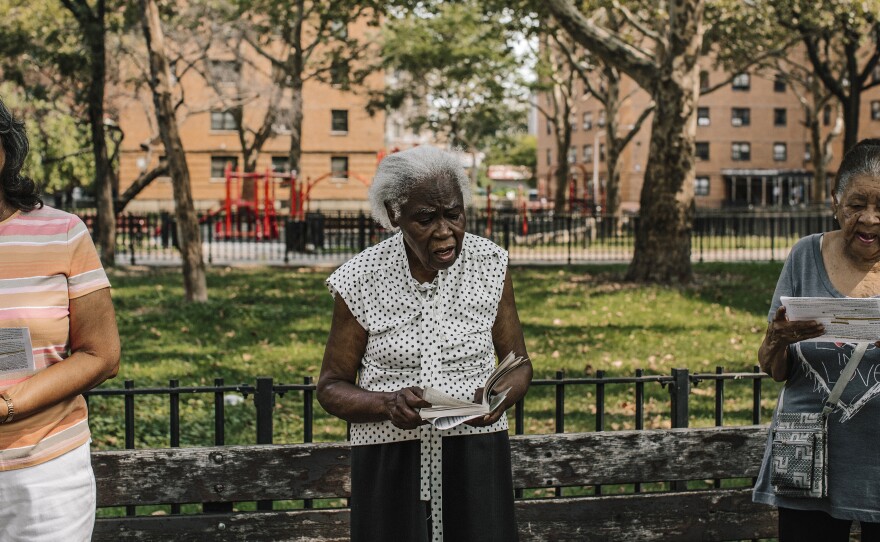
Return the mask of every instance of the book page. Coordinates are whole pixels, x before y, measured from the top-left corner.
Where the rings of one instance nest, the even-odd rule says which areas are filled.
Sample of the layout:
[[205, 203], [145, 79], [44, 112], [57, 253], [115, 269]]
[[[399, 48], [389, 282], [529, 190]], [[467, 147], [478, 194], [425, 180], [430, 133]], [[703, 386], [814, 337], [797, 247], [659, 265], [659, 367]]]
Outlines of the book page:
[[781, 301], [786, 308], [786, 313], [789, 320], [815, 320], [825, 325], [825, 334], [819, 337], [804, 340], [810, 342], [820, 341], [825, 342], [875, 342], [880, 339], [880, 298], [831, 298], [809, 297], [790, 297], [782, 296]]
[[7, 379], [32, 374], [35, 370], [35, 365], [29, 328], [25, 327], [18, 328], [0, 328], [0, 377]]

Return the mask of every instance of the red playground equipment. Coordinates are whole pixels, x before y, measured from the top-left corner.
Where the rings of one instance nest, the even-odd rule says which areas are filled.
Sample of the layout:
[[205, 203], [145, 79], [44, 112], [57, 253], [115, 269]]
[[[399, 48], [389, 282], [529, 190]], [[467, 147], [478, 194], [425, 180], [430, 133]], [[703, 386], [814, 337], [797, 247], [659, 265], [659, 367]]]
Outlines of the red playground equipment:
[[[224, 220], [215, 222], [215, 235], [217, 239], [229, 240], [236, 239], [278, 240], [279, 232], [275, 202], [275, 194], [276, 184], [295, 184], [296, 178], [295, 173], [280, 173], [271, 171], [267, 168], [263, 173], [244, 173], [232, 170], [232, 164], [228, 163], [225, 170], [226, 193], [223, 210]], [[245, 179], [254, 180], [253, 200], [245, 200], [241, 196]]]
[[[304, 220], [309, 208], [308, 205], [310, 198], [310, 194], [313, 188], [322, 181], [333, 181], [335, 175], [341, 174], [338, 172], [331, 172], [322, 175], [314, 179], [308, 177], [304, 180], [299, 180], [295, 176], [292, 178], [291, 191], [291, 217], [296, 221]], [[369, 189], [371, 183], [366, 179], [357, 173], [350, 171], [340, 172], [344, 175], [343, 179], [355, 180]]]

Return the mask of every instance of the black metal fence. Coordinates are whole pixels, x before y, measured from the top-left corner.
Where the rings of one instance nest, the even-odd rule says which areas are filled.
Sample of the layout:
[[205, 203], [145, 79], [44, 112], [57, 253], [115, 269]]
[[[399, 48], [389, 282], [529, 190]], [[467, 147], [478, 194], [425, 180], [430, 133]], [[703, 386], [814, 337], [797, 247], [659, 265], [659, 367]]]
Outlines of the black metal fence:
[[[553, 399], [552, 428], [549, 432], [563, 433], [573, 428], [567, 420], [586, 409], [595, 425], [587, 428], [581, 418], [574, 431], [602, 431], [615, 428], [607, 423], [607, 389], [612, 386], [624, 386], [632, 406], [631, 428], [638, 430], [646, 429], [646, 399], [648, 395], [656, 396], [657, 388], [646, 390], [646, 386], [659, 386], [668, 390], [668, 403], [660, 409], [666, 413], [662, 421], [652, 420], [653, 425], [665, 427], [688, 427], [692, 418], [704, 426], [759, 424], [766, 419], [762, 407], [763, 381], [769, 377], [756, 366], [751, 373], [727, 373], [719, 366], [714, 373], [692, 373], [687, 369], [673, 369], [669, 375], [648, 375], [637, 369], [635, 376], [605, 376], [604, 371], [597, 371], [594, 377], [568, 378], [560, 371], [551, 379], [536, 379], [532, 381], [530, 394], [515, 406], [511, 422], [517, 435], [526, 433], [526, 417], [545, 417], [543, 413], [529, 414], [530, 404], [536, 395], [551, 393]], [[97, 388], [85, 394], [91, 408], [99, 406], [94, 402], [122, 397], [123, 409], [101, 408], [105, 416], [108, 411], [122, 419], [108, 422], [111, 427], [124, 426], [124, 439], [117, 447], [129, 449], [137, 448], [138, 432], [137, 399], [152, 396], [168, 403], [167, 442], [154, 444], [172, 447], [181, 446], [181, 398], [187, 396], [208, 403], [203, 399], [208, 396], [213, 413], [213, 431], [208, 440], [193, 445], [226, 445], [227, 406], [230, 395], [252, 401], [255, 432], [251, 444], [275, 444], [274, 425], [278, 411], [277, 398], [292, 393], [299, 394], [295, 402], [301, 403], [302, 442], [313, 442], [316, 416], [315, 384], [312, 377], [304, 377], [302, 384], [282, 384], [269, 377], [260, 377], [252, 384], [229, 385], [219, 378], [210, 386], [180, 386], [178, 380], [171, 380], [168, 386], [136, 387], [133, 380], [125, 380], [123, 388]], [[734, 384], [747, 385], [747, 390], [738, 389], [737, 397], [749, 399], [750, 405], [744, 417], [740, 411], [738, 423], [730, 424], [725, 417], [725, 401], [729, 388]], [[692, 407], [696, 400], [705, 401], [710, 395], [714, 401], [712, 407], [696, 409]], [[712, 383], [712, 391], [703, 391], [698, 398], [694, 392], [702, 383]], [[93, 425], [93, 439], [99, 443], [107, 441]], [[576, 409], [569, 407], [578, 398]]]
[[[210, 265], [243, 262], [275, 264], [341, 263], [365, 248], [391, 235], [364, 213], [307, 213], [302, 221], [286, 217], [260, 217], [250, 213], [200, 215], [200, 228], [205, 258]], [[579, 213], [565, 214], [500, 211], [490, 213], [472, 208], [468, 214], [468, 230], [491, 239], [508, 250], [513, 263], [544, 262], [575, 263], [600, 262], [628, 262], [632, 257], [637, 216], [614, 217]], [[771, 261], [784, 259], [795, 241], [808, 234], [831, 230], [835, 225], [828, 209], [789, 211], [702, 211], [695, 216], [692, 232], [692, 261]], [[180, 262], [175, 221], [170, 213], [120, 214], [117, 219], [117, 261], [133, 264], [175, 264]], [[80, 213], [94, 235], [95, 214]]]

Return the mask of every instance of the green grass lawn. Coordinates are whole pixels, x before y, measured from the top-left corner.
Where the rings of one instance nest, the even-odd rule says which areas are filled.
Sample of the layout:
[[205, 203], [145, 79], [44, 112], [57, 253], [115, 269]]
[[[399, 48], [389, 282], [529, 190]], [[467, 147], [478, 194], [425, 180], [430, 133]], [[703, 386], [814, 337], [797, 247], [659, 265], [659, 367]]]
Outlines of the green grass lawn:
[[[625, 265], [513, 268], [514, 289], [527, 343], [537, 378], [551, 378], [561, 369], [568, 377], [590, 376], [600, 369], [608, 376], [632, 376], [638, 368], [649, 374], [669, 374], [674, 367], [707, 373], [722, 365], [727, 372], [752, 371], [766, 324], [766, 316], [781, 263], [695, 264], [695, 280], [687, 287], [636, 286], [622, 281]], [[205, 304], [185, 304], [179, 270], [122, 268], [110, 272], [124, 354], [119, 376], [103, 386], [121, 388], [124, 380], [133, 379], [137, 387], [167, 385], [170, 379], [178, 379], [181, 386], [211, 385], [217, 377], [229, 384], [253, 384], [257, 376], [270, 376], [285, 384], [301, 383], [306, 375], [317, 378], [330, 321], [333, 300], [322, 283], [330, 270], [259, 268], [211, 269], [208, 279], [210, 301]], [[183, 396], [181, 445], [210, 445], [213, 426], [210, 395]], [[168, 446], [167, 401], [138, 396], [136, 410], [138, 446]], [[121, 399], [93, 398], [90, 403], [95, 444], [99, 447], [121, 447]], [[595, 423], [595, 398], [591, 387], [572, 387], [566, 391], [566, 430], [591, 430]], [[274, 436], [277, 442], [302, 441], [301, 394], [289, 393], [277, 401]], [[553, 432], [552, 388], [535, 386], [526, 400], [526, 432]], [[609, 385], [606, 391], [606, 429], [633, 428], [631, 387]], [[227, 444], [253, 443], [253, 406], [247, 401], [227, 407]], [[658, 385], [646, 386], [646, 427], [668, 426], [668, 393]], [[730, 385], [724, 410], [733, 423], [748, 423], [751, 381], [743, 381], [742, 385]], [[705, 383], [691, 395], [692, 425], [712, 425], [713, 385]], [[335, 440], [344, 437], [345, 425], [323, 413], [316, 403], [315, 440]], [[766, 385], [763, 405], [768, 408], [775, 400], [775, 388]]]

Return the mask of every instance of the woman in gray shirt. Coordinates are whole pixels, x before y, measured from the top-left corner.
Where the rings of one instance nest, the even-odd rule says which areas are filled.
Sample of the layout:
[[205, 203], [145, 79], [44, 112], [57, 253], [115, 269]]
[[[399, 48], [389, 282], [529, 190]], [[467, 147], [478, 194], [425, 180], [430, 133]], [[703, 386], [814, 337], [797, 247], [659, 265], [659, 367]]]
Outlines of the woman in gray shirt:
[[[788, 321], [781, 296], [810, 297], [880, 297], [880, 139], [865, 139], [847, 153], [838, 171], [836, 187], [832, 196], [832, 207], [841, 229], [805, 237], [796, 244], [785, 263], [774, 293], [767, 332], [758, 352], [760, 366], [777, 381], [786, 381], [774, 414], [774, 425], [779, 412], [811, 413], [819, 412], [856, 345], [830, 342], [801, 342], [823, 335], [824, 327], [816, 321]], [[862, 540], [880, 540], [880, 361], [879, 342], [869, 347], [828, 421], [828, 497], [804, 498], [778, 495], [770, 481], [772, 468], [769, 440], [754, 492], [754, 501], [777, 506], [779, 510], [779, 535], [782, 542], [807, 540], [848, 541], [852, 521], [861, 522]]]

